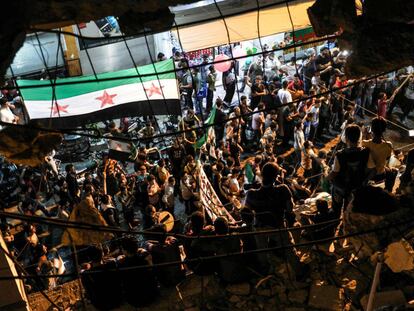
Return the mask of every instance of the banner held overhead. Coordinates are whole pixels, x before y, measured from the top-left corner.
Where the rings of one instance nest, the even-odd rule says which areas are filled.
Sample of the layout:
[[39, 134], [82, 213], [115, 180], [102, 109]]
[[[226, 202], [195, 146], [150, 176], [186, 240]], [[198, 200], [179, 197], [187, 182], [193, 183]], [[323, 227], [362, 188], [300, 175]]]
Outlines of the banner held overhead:
[[[175, 70], [173, 60], [168, 60], [147, 65], [137, 68], [140, 75], [147, 75], [137, 79], [137, 72], [135, 68], [108, 73], [98, 74], [98, 79], [125, 77], [121, 79], [106, 81], [81, 83], [95, 78], [91, 76], [57, 79], [55, 89], [55, 100], [53, 100], [53, 89], [49, 80], [38, 81], [34, 80], [17, 80], [18, 86], [38, 86], [31, 88], [22, 88], [21, 91], [30, 120], [59, 129], [70, 128], [90, 123], [127, 116], [181, 114], [178, 87], [174, 72], [162, 74], [162, 72]], [[58, 85], [65, 82], [80, 82], [75, 84], [65, 85]], [[155, 73], [159, 73], [159, 82]]]

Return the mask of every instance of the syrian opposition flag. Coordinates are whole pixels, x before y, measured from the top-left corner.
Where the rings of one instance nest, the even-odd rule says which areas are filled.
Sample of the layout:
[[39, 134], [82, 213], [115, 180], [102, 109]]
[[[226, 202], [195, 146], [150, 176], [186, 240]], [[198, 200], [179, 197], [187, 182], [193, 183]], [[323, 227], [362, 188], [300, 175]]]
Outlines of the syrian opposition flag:
[[[65, 78], [56, 80], [55, 93], [55, 100], [53, 100], [53, 89], [49, 80], [18, 80], [17, 83], [20, 89], [30, 120], [36, 121], [47, 126], [51, 124], [52, 128], [73, 128], [77, 126], [95, 122], [129, 116], [155, 115], [181, 115], [178, 86], [174, 72], [168, 73], [161, 73], [174, 70], [173, 59], [160, 62], [154, 63], [155, 67], [151, 64], [140, 67], [108, 73], [98, 74], [98, 79], [118, 78], [113, 80], [97, 82], [85, 82], [96, 79], [94, 75], [88, 76]], [[140, 78], [136, 77], [138, 73], [145, 76]], [[25, 88], [33, 85], [34, 87]], [[71, 84], [63, 84], [68, 82]]]
[[[107, 141], [109, 153], [109, 157], [116, 160], [121, 161], [133, 161], [137, 158], [138, 152], [138, 151], [135, 145], [131, 142], [126, 142], [115, 140], [109, 139]], [[113, 135], [109, 134], [103, 135], [105, 136], [110, 137]]]

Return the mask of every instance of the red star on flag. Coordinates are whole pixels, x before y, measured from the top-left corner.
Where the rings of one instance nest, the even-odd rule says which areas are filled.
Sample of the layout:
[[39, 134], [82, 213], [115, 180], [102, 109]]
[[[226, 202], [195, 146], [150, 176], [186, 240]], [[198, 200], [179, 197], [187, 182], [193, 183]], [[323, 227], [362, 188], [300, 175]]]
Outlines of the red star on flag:
[[157, 87], [152, 81], [150, 88], [144, 88], [146, 92], [148, 95], [148, 97], [152, 97], [153, 94], [157, 94], [162, 95], [161, 89], [165, 86], [163, 86]]
[[96, 98], [96, 99], [101, 101], [101, 108], [102, 108], [106, 105], [110, 105], [114, 104], [113, 99], [113, 97], [117, 96], [117, 94], [113, 94], [111, 95], [106, 92], [106, 90], [105, 89], [102, 96]]
[[56, 101], [51, 108], [53, 116], [57, 115], [55, 114], [60, 114], [60, 112], [63, 112], [68, 113], [67, 109], [69, 105], [59, 105]]

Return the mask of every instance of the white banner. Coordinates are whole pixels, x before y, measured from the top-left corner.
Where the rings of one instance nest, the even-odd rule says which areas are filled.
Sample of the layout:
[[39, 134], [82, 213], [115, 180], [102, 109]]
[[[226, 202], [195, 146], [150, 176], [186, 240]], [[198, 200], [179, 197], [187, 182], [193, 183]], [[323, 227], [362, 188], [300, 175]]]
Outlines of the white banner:
[[199, 180], [200, 196], [200, 200], [203, 206], [204, 210], [212, 220], [214, 222], [217, 217], [225, 217], [230, 224], [236, 223], [234, 219], [223, 205], [220, 200], [211, 184], [206, 175], [201, 165], [199, 168], [199, 172], [198, 176]]

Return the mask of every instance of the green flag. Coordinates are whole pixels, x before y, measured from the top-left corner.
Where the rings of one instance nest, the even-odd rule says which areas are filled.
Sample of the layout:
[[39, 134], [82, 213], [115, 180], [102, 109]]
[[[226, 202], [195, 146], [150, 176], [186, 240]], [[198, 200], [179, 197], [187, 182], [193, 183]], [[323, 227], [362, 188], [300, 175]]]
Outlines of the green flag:
[[247, 163], [245, 166], [244, 171], [245, 169], [245, 175], [247, 179], [250, 184], [253, 183], [254, 179], [254, 173], [250, 163]]

